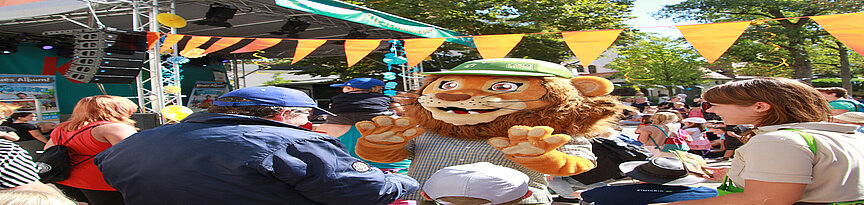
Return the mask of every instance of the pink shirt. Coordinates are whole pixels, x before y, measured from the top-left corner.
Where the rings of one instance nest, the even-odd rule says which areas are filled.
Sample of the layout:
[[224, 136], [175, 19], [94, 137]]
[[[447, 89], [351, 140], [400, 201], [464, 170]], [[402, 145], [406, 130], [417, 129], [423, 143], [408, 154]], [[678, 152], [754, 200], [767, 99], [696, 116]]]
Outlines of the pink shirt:
[[704, 116], [702, 112], [700, 111], [702, 110], [691, 110], [688, 114], [687, 116], [691, 118], [694, 117], [704, 118]]

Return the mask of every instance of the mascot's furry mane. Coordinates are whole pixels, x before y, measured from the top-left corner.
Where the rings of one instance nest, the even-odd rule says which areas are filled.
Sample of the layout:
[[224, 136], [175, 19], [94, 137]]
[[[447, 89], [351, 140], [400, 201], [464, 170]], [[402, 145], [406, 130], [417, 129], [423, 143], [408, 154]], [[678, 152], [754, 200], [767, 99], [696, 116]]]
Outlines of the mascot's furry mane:
[[[495, 121], [473, 125], [462, 125], [458, 126], [434, 119], [429, 111], [422, 107], [417, 100], [419, 93], [404, 93], [402, 97], [397, 97], [405, 108], [407, 117], [411, 117], [417, 120], [420, 126], [429, 131], [451, 137], [475, 139], [487, 139], [493, 137], [508, 137], [507, 132], [511, 126], [517, 125], [534, 126], [548, 126], [554, 128], [556, 134], [567, 134], [573, 136], [591, 137], [595, 134], [605, 131], [612, 125], [625, 106], [621, 105], [614, 96], [605, 95], [595, 97], [583, 96], [577, 88], [568, 79], [556, 77], [541, 77], [547, 92], [541, 99], [549, 105], [538, 109], [525, 110], [498, 117]], [[422, 87], [416, 92], [421, 92], [432, 82], [442, 75], [428, 75], [425, 79]]]

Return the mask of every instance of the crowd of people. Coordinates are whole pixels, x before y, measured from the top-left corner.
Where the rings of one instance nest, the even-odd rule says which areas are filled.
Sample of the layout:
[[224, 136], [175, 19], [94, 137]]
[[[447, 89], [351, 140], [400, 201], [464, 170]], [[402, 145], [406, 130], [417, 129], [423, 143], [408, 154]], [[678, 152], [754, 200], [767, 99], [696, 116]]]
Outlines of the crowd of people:
[[[252, 87], [235, 90], [215, 98], [206, 112], [195, 113], [180, 122], [138, 132], [130, 118], [139, 107], [127, 98], [105, 95], [86, 97], [77, 103], [69, 120], [56, 125], [49, 124], [35, 125], [33, 113], [13, 112], [18, 106], [0, 103], [0, 112], [6, 121], [0, 128], [0, 155], [3, 159], [0, 181], [0, 203], [5, 204], [153, 204], [415, 204], [401, 198], [418, 190], [424, 199], [442, 204], [517, 204], [531, 196], [529, 176], [520, 171], [486, 162], [450, 166], [437, 171], [422, 183], [404, 174], [412, 160], [389, 163], [379, 163], [363, 160], [353, 151], [359, 132], [354, 124], [380, 115], [397, 117], [401, 112], [399, 102], [381, 93], [383, 82], [368, 77], [333, 85], [345, 92], [333, 98], [329, 111], [318, 107], [316, 102], [303, 92], [281, 87]], [[620, 121], [622, 125], [638, 125], [635, 140], [612, 131], [603, 136], [640, 146], [650, 153], [650, 159], [622, 163], [615, 170], [643, 183], [611, 187], [604, 183], [581, 185], [592, 189], [576, 194], [584, 204], [639, 204], [662, 203], [685, 204], [819, 204], [864, 201], [864, 171], [861, 167], [864, 153], [856, 147], [864, 142], [864, 104], [847, 98], [843, 88], [815, 88], [793, 80], [781, 78], [759, 78], [729, 83], [711, 88], [688, 104], [687, 95], [676, 95], [654, 105], [641, 93], [621, 101], [630, 107]], [[67, 179], [52, 183], [53, 187], [40, 182], [36, 163], [39, 151], [61, 144], [69, 148], [71, 171]], [[697, 175], [688, 171], [673, 153], [677, 149], [707, 158], [731, 161], [731, 167], [703, 167], [709, 174]], [[740, 191], [691, 186], [704, 180], [727, 181]], [[328, 122], [311, 130], [308, 118], [313, 115], [329, 115]], [[553, 180], [568, 179], [549, 176]]]

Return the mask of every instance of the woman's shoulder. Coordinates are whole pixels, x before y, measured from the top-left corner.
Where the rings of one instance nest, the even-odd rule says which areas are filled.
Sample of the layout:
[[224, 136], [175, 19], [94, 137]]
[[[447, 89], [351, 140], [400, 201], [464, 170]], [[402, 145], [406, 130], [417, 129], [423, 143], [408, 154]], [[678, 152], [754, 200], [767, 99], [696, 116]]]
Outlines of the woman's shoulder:
[[807, 143], [800, 133], [789, 130], [773, 130], [775, 131], [763, 132], [755, 135], [748, 140], [748, 143], [790, 143], [795, 144], [806, 145]]
[[637, 130], [649, 131], [653, 131], [658, 130], [658, 127], [655, 125], [649, 125], [651, 124], [643, 126]]
[[127, 124], [126, 123], [114, 122], [103, 122], [99, 123], [92, 123], [87, 126], [94, 126], [92, 130], [104, 130], [123, 129], [135, 129], [135, 127]]

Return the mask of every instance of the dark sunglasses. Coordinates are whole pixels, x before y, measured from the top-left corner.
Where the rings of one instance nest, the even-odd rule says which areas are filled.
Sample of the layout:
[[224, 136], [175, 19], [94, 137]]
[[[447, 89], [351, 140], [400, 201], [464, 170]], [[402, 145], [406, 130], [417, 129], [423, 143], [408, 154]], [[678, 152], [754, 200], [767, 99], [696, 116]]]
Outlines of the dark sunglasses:
[[701, 105], [700, 105], [703, 111], [704, 112], [708, 110], [710, 108], [714, 106], [711, 103], [707, 102], [702, 102]]

